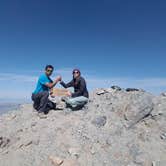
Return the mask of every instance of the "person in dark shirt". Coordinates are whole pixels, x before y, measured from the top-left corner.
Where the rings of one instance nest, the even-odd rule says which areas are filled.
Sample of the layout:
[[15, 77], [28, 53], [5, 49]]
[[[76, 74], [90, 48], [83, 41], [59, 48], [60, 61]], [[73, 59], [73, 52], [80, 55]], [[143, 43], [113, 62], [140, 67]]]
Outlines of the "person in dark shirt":
[[68, 83], [67, 84], [65, 83], [61, 80], [60, 84], [65, 88], [73, 87], [74, 89], [74, 93], [70, 93], [72, 92], [68, 91], [68, 97], [64, 99], [67, 105], [71, 106], [72, 108], [81, 107], [85, 105], [88, 101], [89, 95], [87, 88], [85, 79], [81, 76], [81, 73], [79, 69], [74, 69], [72, 75], [73, 73], [73, 79]]

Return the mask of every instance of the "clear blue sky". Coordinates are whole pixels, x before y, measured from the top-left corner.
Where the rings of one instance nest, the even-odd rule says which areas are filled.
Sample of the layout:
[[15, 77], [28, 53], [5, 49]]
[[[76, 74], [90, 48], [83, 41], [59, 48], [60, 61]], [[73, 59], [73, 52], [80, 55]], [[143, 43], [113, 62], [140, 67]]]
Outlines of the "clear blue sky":
[[[166, 1], [162, 0], [46, 0], [0, 0], [0, 64], [0, 92], [13, 90], [13, 97], [17, 91], [20, 95], [25, 93], [25, 87], [29, 94], [35, 82], [28, 80], [38, 76], [43, 68], [47, 64], [53, 64], [55, 68], [62, 72], [65, 76], [66, 82], [70, 77], [66, 73], [75, 67], [79, 67], [90, 81], [90, 89], [99, 85], [107, 86], [111, 86], [114, 82], [120, 85], [125, 86], [141, 87], [157, 93], [166, 89], [166, 79], [165, 75], [166, 69]], [[0, 98], [7, 97], [9, 96], [1, 95]], [[94, 82], [98, 79], [98, 83]], [[103, 81], [107, 80], [107, 84]], [[7, 82], [11, 82], [10, 86]]]

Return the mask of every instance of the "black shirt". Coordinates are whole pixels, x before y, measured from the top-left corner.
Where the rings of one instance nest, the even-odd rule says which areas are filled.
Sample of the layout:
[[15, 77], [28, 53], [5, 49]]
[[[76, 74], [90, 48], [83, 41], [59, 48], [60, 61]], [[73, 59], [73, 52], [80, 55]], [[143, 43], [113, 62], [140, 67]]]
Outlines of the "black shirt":
[[76, 97], [83, 96], [89, 98], [89, 94], [87, 88], [85, 79], [83, 77], [79, 77], [79, 78], [71, 80], [70, 82], [66, 84], [65, 84], [62, 80], [60, 84], [65, 88], [74, 87], [74, 94], [73, 92], [72, 97]]

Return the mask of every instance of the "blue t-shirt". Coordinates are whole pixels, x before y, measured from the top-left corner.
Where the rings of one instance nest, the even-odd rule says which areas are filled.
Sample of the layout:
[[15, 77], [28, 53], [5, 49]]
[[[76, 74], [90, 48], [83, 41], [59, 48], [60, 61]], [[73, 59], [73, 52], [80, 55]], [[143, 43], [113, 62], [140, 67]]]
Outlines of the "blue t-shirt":
[[46, 74], [42, 74], [39, 78], [38, 81], [37, 86], [34, 92], [32, 93], [36, 94], [40, 92], [47, 91], [49, 91], [49, 88], [46, 86], [44, 85], [48, 83], [52, 83], [53, 82]]

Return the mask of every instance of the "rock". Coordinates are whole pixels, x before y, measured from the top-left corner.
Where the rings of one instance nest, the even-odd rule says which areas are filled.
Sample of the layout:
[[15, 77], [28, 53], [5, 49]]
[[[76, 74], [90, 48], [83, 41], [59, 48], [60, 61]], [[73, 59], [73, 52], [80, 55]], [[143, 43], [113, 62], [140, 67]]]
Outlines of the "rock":
[[37, 114], [40, 119], [46, 119], [47, 117], [48, 116], [43, 113], [39, 113]]
[[6, 119], [6, 121], [11, 121], [16, 118], [16, 115], [9, 115]]
[[152, 162], [152, 166], [166, 166], [166, 160], [164, 161], [154, 161]]
[[98, 108], [99, 108], [100, 105], [99, 104], [95, 104], [95, 107]]
[[166, 97], [166, 92], [164, 92], [160, 94], [162, 95], [160, 96]]
[[79, 155], [79, 149], [77, 148], [70, 148], [68, 151], [70, 155], [74, 157], [79, 158], [80, 153]]
[[[101, 151], [100, 147], [101, 148], [99, 141], [98, 143], [95, 143], [88, 148], [89, 152], [90, 150], [91, 155], [97, 155], [98, 151], [99, 153], [99, 148]], [[105, 144], [101, 147], [104, 148]]]
[[19, 144], [18, 147], [19, 149], [23, 147], [25, 145], [23, 144]]
[[166, 140], [166, 133], [162, 133], [164, 134], [161, 134], [160, 138], [163, 140]]
[[31, 145], [39, 145], [39, 141], [40, 143], [39, 139], [36, 138], [36, 139], [25, 138], [20, 141], [19, 142], [18, 146], [17, 144], [18, 148], [27, 147]]
[[26, 143], [25, 142], [25, 146], [28, 146], [32, 144], [33, 142], [34, 141], [30, 141]]
[[95, 93], [98, 95], [101, 95], [107, 93], [107, 91], [105, 90], [99, 90]]
[[156, 117], [163, 114], [163, 111], [161, 110], [152, 110], [151, 115], [152, 117]]
[[126, 113], [124, 115], [125, 120], [129, 121], [128, 122], [128, 126], [127, 124], [128, 128], [134, 127], [133, 126], [138, 123], [145, 118], [150, 115], [153, 109], [154, 105], [152, 99], [153, 98], [148, 95], [142, 95], [144, 96], [139, 97], [139, 98], [129, 105], [128, 106], [126, 109]]
[[133, 88], [127, 88], [126, 91], [129, 92], [139, 91], [139, 89]]
[[58, 166], [63, 165], [61, 164], [65, 161], [64, 160], [58, 157], [53, 156], [49, 156], [49, 160], [51, 161], [54, 166]]
[[7, 154], [10, 152], [7, 150], [5, 150], [5, 152], [4, 150], [2, 154], [6, 155]]
[[76, 160], [70, 159], [65, 159], [62, 165], [63, 166], [81, 166]]
[[99, 116], [93, 120], [92, 123], [93, 124], [98, 127], [100, 127], [105, 126], [105, 125], [107, 121], [107, 117], [105, 116]]
[[38, 139], [34, 140], [32, 142], [33, 145], [39, 145], [40, 140]]
[[17, 130], [18, 133], [22, 133], [23, 131], [23, 129], [21, 129]]
[[146, 166], [150, 166], [151, 164], [151, 163], [150, 159], [149, 159], [147, 154], [141, 151], [141, 147], [140, 149], [139, 145], [134, 144], [132, 145], [129, 144], [129, 150], [130, 154], [133, 159], [133, 163], [135, 163], [137, 165]]
[[37, 124], [37, 122], [32, 122], [31, 125], [31, 127], [35, 127]]
[[154, 118], [157, 117], [157, 118], [162, 116], [165, 117], [166, 117], [166, 108], [165, 110], [166, 106], [166, 100], [165, 96], [164, 98], [160, 96], [161, 97], [159, 97], [154, 100], [155, 104], [154, 109], [151, 114]]
[[93, 147], [91, 147], [90, 151], [93, 156], [96, 152], [95, 148]]
[[113, 141], [111, 137], [109, 137], [108, 139], [107, 137], [106, 144], [111, 145], [113, 144]]
[[9, 139], [5, 137], [0, 137], [0, 148], [4, 148], [8, 146], [10, 142], [10, 139]]
[[121, 91], [122, 89], [118, 86], [111, 86], [112, 89], [117, 91]]
[[141, 165], [145, 166], [143, 165], [147, 166], [150, 166], [151, 162], [150, 161], [146, 156], [145, 154], [140, 154], [138, 155], [137, 155], [134, 161], [135, 164]]
[[138, 145], [132, 144], [134, 145], [129, 145], [129, 150], [130, 154], [134, 161], [135, 162], [136, 161], [136, 157], [140, 154], [140, 150]]

